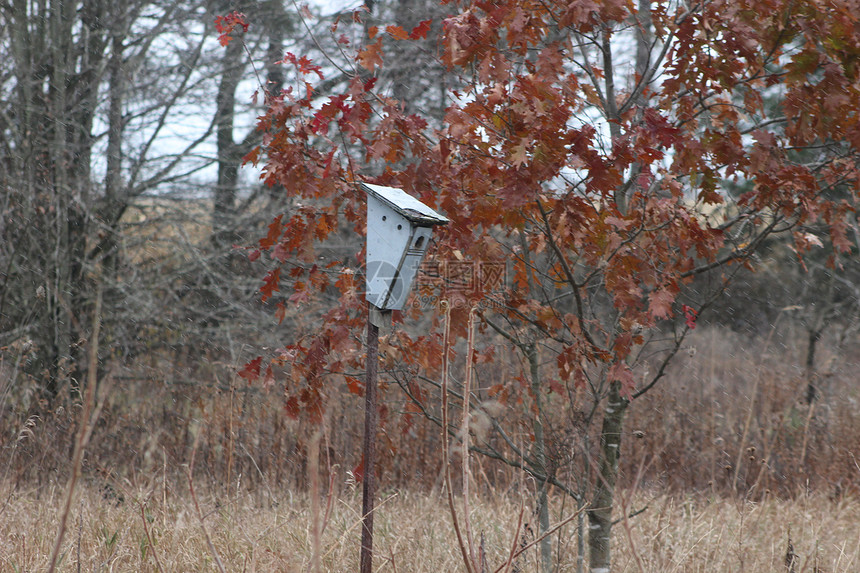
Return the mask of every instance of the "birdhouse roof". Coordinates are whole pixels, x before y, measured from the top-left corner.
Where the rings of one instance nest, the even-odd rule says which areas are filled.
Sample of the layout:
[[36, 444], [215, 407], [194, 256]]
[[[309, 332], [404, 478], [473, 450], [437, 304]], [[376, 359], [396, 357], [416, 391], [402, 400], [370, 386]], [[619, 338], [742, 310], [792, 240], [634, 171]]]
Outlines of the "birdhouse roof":
[[449, 219], [435, 211], [417, 199], [398, 188], [389, 187], [364, 183], [358, 183], [359, 187], [369, 195], [380, 201], [413, 223], [424, 226], [447, 224]]

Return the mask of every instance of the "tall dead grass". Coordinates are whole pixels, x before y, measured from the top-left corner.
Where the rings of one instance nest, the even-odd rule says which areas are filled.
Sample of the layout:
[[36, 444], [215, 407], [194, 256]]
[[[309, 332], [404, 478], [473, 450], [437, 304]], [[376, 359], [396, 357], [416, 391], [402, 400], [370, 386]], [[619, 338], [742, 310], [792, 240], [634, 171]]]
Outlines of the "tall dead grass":
[[[630, 407], [622, 443], [622, 487], [630, 487], [637, 478], [643, 487], [724, 495], [731, 493], [755, 499], [771, 494], [788, 497], [810, 489], [838, 497], [846, 493], [860, 494], [857, 460], [860, 456], [860, 392], [855, 376], [860, 369], [860, 342], [837, 348], [823, 339], [819, 352], [819, 398], [811, 408], [805, 402], [803, 332], [778, 331], [765, 349], [762, 341], [703, 326], [694, 332], [660, 384]], [[196, 443], [195, 476], [221, 483], [225, 491], [239, 488], [306, 489], [311, 431], [284, 415], [282, 393], [276, 387], [269, 392], [237, 380], [227, 364], [216, 368], [214, 361], [183, 370], [156, 361], [136, 373], [117, 370], [83, 462], [83, 478], [98, 481], [108, 475], [129, 478], [167, 468], [167, 480], [185, 481], [185, 469]], [[20, 488], [41, 487], [66, 479], [78, 424], [80, 403], [69, 398], [48, 408], [11, 386], [0, 389], [5, 398], [0, 411], [0, 476]], [[383, 424], [378, 461], [383, 482], [390, 487], [430, 488], [441, 479], [439, 428], [415, 416], [404, 424], [405, 397], [393, 387], [380, 394]], [[319, 466], [354, 469], [361, 460], [362, 415], [359, 399], [345, 391], [332, 397]], [[508, 487], [520, 478], [515, 471], [476, 455], [473, 469], [478, 490]], [[547, 427], [550, 451], [558, 452], [560, 462], [576, 443], [561, 427]], [[2, 368], [12, 360], [0, 364], [0, 385], [10, 385]], [[546, 407], [565, 408], [559, 400]], [[564, 411], [552, 415], [565, 420]]]
[[[618, 516], [644, 512], [620, 521], [614, 529], [614, 560], [618, 571], [860, 571], [859, 497], [860, 493], [860, 392], [855, 376], [860, 369], [860, 344], [835, 347], [822, 340], [819, 355], [819, 401], [806, 405], [803, 336], [788, 329], [775, 333], [769, 343], [702, 326], [695, 332], [661, 384], [631, 407], [624, 438]], [[305, 571], [318, 559], [320, 571], [357, 570], [360, 505], [348, 472], [360, 462], [361, 409], [350, 394], [334, 395], [318, 450], [313, 431], [285, 418], [281, 395], [237, 382], [228, 367], [181, 371], [154, 360], [148, 370], [114, 377], [82, 463], [81, 484], [67, 516], [67, 530], [59, 555], [59, 571], [170, 571], [213, 570], [240, 571]], [[70, 398], [47, 409], [4, 381], [0, 418], [0, 571], [45, 571], [57, 531], [81, 405]], [[402, 426], [403, 397], [390, 390], [385, 396], [380, 462], [381, 478], [374, 561], [378, 569], [396, 571], [447, 571], [462, 568], [462, 559], [444, 500], [437, 428], [417, 420]], [[478, 456], [473, 458], [474, 490], [468, 505], [473, 537], [491, 566], [506, 562], [514, 540], [527, 544], [534, 540], [533, 516], [527, 511], [519, 528], [520, 504], [534, 498], [519, 474]], [[575, 520], [561, 527], [554, 539], [562, 571], [575, 571], [576, 545]], [[326, 505], [308, 503], [312, 472], [322, 478], [320, 490], [332, 492]], [[572, 505], [556, 498], [553, 524], [569, 519]], [[519, 558], [519, 571], [536, 571], [537, 553], [531, 549]], [[188, 473], [196, 486], [197, 505], [189, 492]]]
[[[216, 554], [226, 571], [307, 572], [313, 560], [312, 505], [306, 496], [283, 491], [274, 498], [250, 492], [228, 497], [198, 482], [198, 494], [205, 532], [189, 494], [176, 492], [164, 499], [153, 477], [151, 486], [123, 485], [121, 499], [89, 486], [79, 491], [69, 518], [70, 529], [63, 544], [58, 571], [70, 572], [135, 571], [217, 571]], [[860, 570], [860, 504], [855, 497], [834, 501], [821, 494], [804, 494], [792, 500], [769, 498], [756, 502], [693, 495], [676, 496], [643, 492], [627, 493], [631, 506], [648, 506], [647, 510], [614, 529], [614, 571], [640, 573], [770, 571], [787, 571], [786, 554], [790, 537], [797, 571], [847, 573]], [[375, 568], [379, 571], [427, 573], [462, 570], [462, 561], [443, 494], [400, 491], [380, 495], [375, 522]], [[4, 502], [0, 509], [0, 571], [45, 571], [65, 494], [58, 484], [9, 494], [10, 484], [1, 484]], [[347, 490], [332, 500], [332, 510], [318, 540], [320, 571], [355, 571], [358, 567], [360, 527], [360, 496]], [[517, 497], [500, 495], [490, 499], [472, 499], [472, 525], [493, 571], [507, 559], [520, 511]], [[562, 527], [557, 542], [562, 549], [558, 572], [577, 570], [573, 525]], [[537, 549], [531, 549], [517, 559], [519, 572], [537, 571]], [[525, 524], [521, 533], [528, 540], [530, 525]], [[555, 506], [554, 519], [561, 520], [560, 507]]]
[[665, 488], [678, 492], [734, 493], [754, 500], [773, 494], [788, 498], [805, 491], [818, 491], [837, 498], [848, 492], [860, 495], [860, 472], [856, 463], [860, 452], [860, 387], [857, 383], [857, 373], [860, 369], [860, 340], [838, 348], [832, 341], [821, 345], [817, 374], [819, 397], [812, 405], [806, 403], [805, 336], [787, 326], [766, 340], [752, 339], [730, 331], [708, 328], [697, 330], [671, 366], [665, 380], [629, 409], [623, 464], [628, 486], [635, 475], [645, 486]]

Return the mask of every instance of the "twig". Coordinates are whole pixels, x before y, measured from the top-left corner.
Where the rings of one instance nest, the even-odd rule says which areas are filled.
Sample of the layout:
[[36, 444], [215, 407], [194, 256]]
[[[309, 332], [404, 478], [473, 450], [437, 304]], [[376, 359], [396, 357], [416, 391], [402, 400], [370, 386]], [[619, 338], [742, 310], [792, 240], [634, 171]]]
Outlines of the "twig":
[[645, 464], [644, 458], [638, 469], [633, 485], [627, 497], [622, 501], [622, 508], [624, 512], [624, 516], [622, 520], [625, 532], [632, 555], [640, 573], [645, 572], [642, 562], [633, 539], [632, 529], [630, 525], [630, 518], [628, 514], [628, 508], [634, 494], [638, 488], [643, 472]]
[[[539, 543], [547, 537], [553, 534], [559, 529], [569, 523], [586, 509], [583, 507], [578, 509], [572, 514], [560, 522], [545, 531], [544, 533], [515, 551], [517, 538], [512, 548], [512, 552], [507, 562], [495, 570], [494, 573], [499, 573], [504, 569], [509, 566], [514, 559]], [[521, 508], [520, 521], [518, 525], [518, 533], [522, 519], [522, 510]]]
[[151, 550], [158, 569], [161, 573], [165, 573], [159, 558], [148, 527], [145, 511], [145, 504], [138, 499], [138, 504], [143, 525], [148, 544]]
[[166, 524], [167, 492], [168, 488], [167, 483], [167, 456], [165, 447], [162, 444], [162, 461], [163, 465], [162, 470], [162, 520], [162, 527], [166, 529]]
[[321, 434], [319, 430], [315, 430], [312, 436], [309, 445], [308, 478], [310, 483], [311, 507], [311, 559], [307, 570], [313, 573], [320, 573], [321, 532], [320, 527], [320, 506], [319, 497], [320, 493], [319, 474], [319, 450]]
[[[357, 521], [355, 522], [349, 527], [345, 529], [338, 539], [338, 543], [334, 543], [322, 557], [324, 559], [336, 549], [338, 548], [340, 542], [349, 535], [351, 535], [353, 530], [357, 527], [363, 525], [363, 520], [361, 516], [359, 516]], [[379, 509], [391, 500], [399, 496], [395, 493], [389, 496], [376, 505], [376, 509]]]
[[502, 570], [506, 572], [510, 569], [517, 554], [517, 547], [519, 543], [519, 537], [522, 526], [524, 511], [525, 509], [523, 500], [521, 498], [521, 505], [517, 525], [508, 558], [505, 563], [493, 573], [498, 573]]
[[462, 445], [462, 457], [461, 464], [464, 517], [464, 526], [470, 560], [474, 568], [476, 562], [471, 524], [469, 502], [469, 483], [470, 479], [469, 464], [470, 453], [469, 446], [470, 431], [469, 426], [470, 418], [469, 407], [470, 403], [474, 342], [474, 327], [476, 308], [472, 307], [469, 313], [468, 322], [466, 367], [463, 396], [461, 435]]
[[734, 470], [734, 475], [732, 481], [732, 491], [737, 494], [737, 488], [741, 465], [743, 458], [745, 446], [754, 413], [755, 402], [762, 376], [762, 368], [764, 356], [767, 351], [780, 318], [782, 317], [782, 311], [779, 312], [773, 324], [766, 340], [761, 354], [761, 358], [758, 365], [748, 410], [743, 429]]
[[256, 461], [243, 442], [238, 442], [241, 448], [251, 461], [268, 493], [270, 498], [270, 502], [275, 501], [275, 497], [268, 482], [265, 477], [262, 471]]
[[77, 569], [77, 573], [81, 573], [81, 550], [82, 528], [82, 521], [83, 513], [81, 512], [79, 513], [78, 526], [77, 544], [76, 551], [77, 563], [76, 565]]
[[389, 556], [390, 562], [392, 566], [393, 573], [397, 573], [396, 564], [396, 562], [394, 556], [393, 551], [390, 547], [389, 550]]
[[613, 521], [612, 524], [613, 527], [618, 524], [627, 519], [633, 518], [643, 513], [649, 509], [649, 505], [647, 505], [639, 509], [626, 514], [622, 517]]
[[86, 392], [80, 418], [80, 425], [77, 435], [73, 455], [71, 472], [68, 480], [66, 495], [54, 544], [49, 561], [48, 573], [54, 573], [58, 562], [77, 483], [80, 477], [84, 451], [88, 443], [95, 421], [98, 416], [100, 408], [96, 408], [95, 400], [96, 392], [99, 340], [101, 321], [102, 293], [102, 285], [99, 277], [98, 282], [96, 301], [93, 316], [93, 328], [89, 343], [89, 359]]
[[809, 408], [805, 423], [801, 450], [801, 454], [798, 466], [802, 468], [804, 464], [807, 451], [809, 433], [809, 429], [815, 406], [815, 402], [813, 401], [809, 403]]
[[187, 475], [190, 493], [196, 512], [198, 519], [209, 549], [213, 557], [218, 568], [223, 573], [227, 573], [205, 525], [204, 518], [196, 496], [193, 481], [193, 469], [199, 436], [199, 432], [195, 438], [191, 454], [191, 458], [187, 470]]
[[327, 431], [328, 422], [322, 423], [322, 437], [323, 435], [326, 454], [326, 467], [329, 477], [328, 484], [328, 488], [326, 496], [326, 503], [322, 521], [320, 528], [320, 536], [324, 534], [328, 524], [333, 504], [334, 490], [335, 474], [334, 470], [338, 465], [332, 466], [331, 462], [330, 453], [331, 449]]
[[443, 366], [442, 383], [442, 430], [443, 462], [448, 502], [454, 528], [462, 555], [463, 560], [467, 573], [474, 573], [468, 550], [464, 542], [457, 516], [456, 506], [453, 495], [448, 442], [448, 401], [447, 397], [449, 368], [450, 334], [450, 303], [445, 299], [441, 304], [445, 317], [445, 325], [443, 343], [443, 353], [442, 362]]

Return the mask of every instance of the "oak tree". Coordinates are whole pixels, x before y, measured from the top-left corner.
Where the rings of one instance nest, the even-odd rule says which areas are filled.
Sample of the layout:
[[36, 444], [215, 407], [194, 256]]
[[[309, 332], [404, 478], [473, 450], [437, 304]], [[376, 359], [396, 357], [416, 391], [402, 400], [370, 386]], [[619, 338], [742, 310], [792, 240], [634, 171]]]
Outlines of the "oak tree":
[[[590, 570], [609, 571], [613, 501], [623, 440], [625, 411], [657, 384], [698, 317], [769, 236], [790, 235], [798, 258], [820, 241], [830, 241], [836, 253], [849, 251], [848, 231], [856, 226], [857, 162], [860, 143], [860, 35], [853, 1], [765, 0], [549, 2], [477, 1], [448, 4], [455, 12], [442, 22], [422, 21], [410, 29], [387, 23], [366, 27], [366, 42], [354, 48], [347, 87], [336, 92], [318, 92], [314, 86], [325, 74], [319, 64], [292, 54], [284, 60], [301, 78], [271, 100], [259, 123], [265, 139], [247, 160], [262, 164], [265, 183], [282, 186], [297, 201], [296, 208], [275, 218], [251, 255], [268, 252], [271, 266], [261, 289], [263, 298], [277, 301], [280, 318], [310, 303], [320, 291], [338, 292], [338, 301], [313, 328], [299, 335], [269, 362], [254, 361], [242, 371], [245, 378], [272, 377], [278, 366], [288, 367], [286, 412], [320, 419], [327, 398], [341, 386], [360, 394], [361, 332], [364, 322], [363, 278], [353, 262], [319, 259], [318, 246], [341, 229], [363, 234], [363, 197], [354, 187], [358, 180], [403, 188], [452, 219], [436, 245], [435, 261], [507, 261], [506, 290], [489, 305], [481, 282], [474, 284], [450, 315], [452, 332], [463, 337], [473, 308], [483, 332], [499, 337], [522, 357], [521, 372], [462, 399], [478, 402], [491, 398], [509, 408], [525, 406], [532, 422], [529, 448], [517, 452], [514, 441], [485, 450], [532, 473], [545, 490], [552, 483], [576, 496], [587, 509]], [[376, 81], [398, 43], [425, 42], [456, 79], [446, 90], [447, 108], [440, 128]], [[400, 328], [391, 337], [404, 387], [420, 410], [434, 411], [419, 380], [439, 383], [442, 342], [441, 321], [427, 332], [410, 335]], [[577, 420], [579, 440], [569, 446], [582, 460], [577, 478], [554, 475], [547, 458], [551, 426], [541, 404], [560, 399]], [[705, 274], [710, 278], [692, 290], [692, 280]], [[357, 239], [354, 260], [364, 260]]]

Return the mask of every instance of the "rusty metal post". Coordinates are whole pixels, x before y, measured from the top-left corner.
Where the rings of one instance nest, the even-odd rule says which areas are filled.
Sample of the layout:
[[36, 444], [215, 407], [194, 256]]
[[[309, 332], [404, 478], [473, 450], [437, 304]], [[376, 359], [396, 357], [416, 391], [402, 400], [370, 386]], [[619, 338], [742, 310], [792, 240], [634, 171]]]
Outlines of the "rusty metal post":
[[360, 561], [360, 573], [372, 573], [373, 520], [375, 489], [375, 468], [377, 416], [377, 377], [379, 328], [369, 315], [368, 319], [366, 367], [365, 402], [364, 458], [363, 479], [362, 531]]

